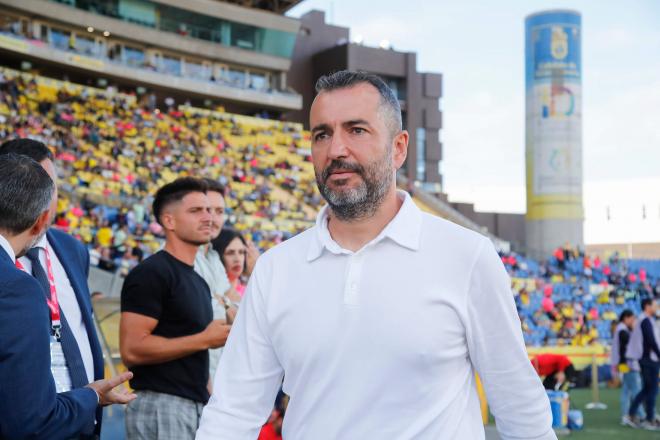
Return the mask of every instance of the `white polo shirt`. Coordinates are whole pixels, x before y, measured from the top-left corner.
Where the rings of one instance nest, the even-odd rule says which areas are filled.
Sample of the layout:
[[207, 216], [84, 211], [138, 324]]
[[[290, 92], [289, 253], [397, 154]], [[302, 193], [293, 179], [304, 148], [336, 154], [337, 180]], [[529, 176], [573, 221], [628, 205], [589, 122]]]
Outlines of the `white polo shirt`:
[[283, 427], [283, 437], [289, 440], [318, 439], [484, 439], [484, 434], [474, 374], [480, 375], [502, 439], [555, 439], [548, 398], [528, 359], [507, 274], [490, 241], [479, 234], [420, 211], [406, 193], [398, 193], [404, 203], [395, 217], [375, 239], [356, 252], [343, 249], [332, 239], [327, 228], [327, 207], [320, 212], [314, 227], [266, 252], [258, 261], [227, 343], [214, 383], [214, 392], [203, 413], [197, 439], [254, 440], [269, 414], [282, 379], [284, 392], [291, 396]]

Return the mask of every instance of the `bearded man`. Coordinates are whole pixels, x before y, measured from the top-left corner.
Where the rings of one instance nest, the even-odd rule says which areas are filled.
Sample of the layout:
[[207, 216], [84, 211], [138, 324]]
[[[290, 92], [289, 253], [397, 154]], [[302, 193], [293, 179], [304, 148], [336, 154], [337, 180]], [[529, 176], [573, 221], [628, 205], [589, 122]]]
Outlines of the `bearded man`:
[[539, 379], [528, 360], [508, 276], [491, 242], [479, 234], [420, 211], [406, 192], [396, 190], [395, 175], [406, 159], [409, 136], [403, 129], [399, 101], [379, 77], [363, 72], [343, 71], [319, 78], [316, 87], [318, 93], [311, 108], [312, 156], [318, 187], [328, 204], [319, 214], [315, 226], [265, 253], [258, 261], [221, 360], [213, 394], [203, 413], [196, 439], [256, 439], [261, 425], [266, 421], [283, 377], [283, 391], [291, 397], [283, 423], [283, 439], [484, 439], [484, 432], [474, 374], [480, 375], [502, 439], [557, 439], [552, 429], [549, 402]]

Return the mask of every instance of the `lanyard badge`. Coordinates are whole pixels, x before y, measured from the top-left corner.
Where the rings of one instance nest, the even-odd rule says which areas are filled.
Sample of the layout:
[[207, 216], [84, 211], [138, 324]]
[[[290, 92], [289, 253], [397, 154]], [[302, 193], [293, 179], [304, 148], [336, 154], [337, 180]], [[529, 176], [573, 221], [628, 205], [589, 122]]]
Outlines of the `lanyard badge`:
[[[59, 343], [61, 340], [61, 330], [60, 309], [58, 301], [51, 261], [49, 254], [48, 249], [44, 248], [46, 263], [46, 269], [50, 293], [50, 298], [46, 298], [47, 305], [50, 311], [51, 329], [52, 334]], [[16, 267], [26, 272], [26, 271], [20, 261], [16, 260]]]

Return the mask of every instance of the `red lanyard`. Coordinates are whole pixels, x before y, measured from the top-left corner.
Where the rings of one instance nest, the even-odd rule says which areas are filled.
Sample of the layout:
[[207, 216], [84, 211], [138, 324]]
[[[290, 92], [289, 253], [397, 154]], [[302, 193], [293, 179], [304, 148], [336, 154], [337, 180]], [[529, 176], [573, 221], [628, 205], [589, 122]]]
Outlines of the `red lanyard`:
[[[45, 254], [47, 274], [50, 290], [50, 298], [45, 298], [50, 311], [51, 325], [52, 333], [59, 342], [61, 338], [61, 332], [60, 309], [58, 301], [55, 283], [51, 261], [48, 250], [43, 248]], [[25, 269], [18, 259], [16, 262], [16, 267], [24, 271]]]

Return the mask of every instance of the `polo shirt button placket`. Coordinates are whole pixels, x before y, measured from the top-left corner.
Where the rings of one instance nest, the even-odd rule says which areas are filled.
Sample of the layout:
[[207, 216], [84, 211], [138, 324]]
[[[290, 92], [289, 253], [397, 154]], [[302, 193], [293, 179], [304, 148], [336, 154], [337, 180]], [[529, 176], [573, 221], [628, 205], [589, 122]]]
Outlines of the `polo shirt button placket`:
[[351, 254], [349, 258], [347, 276], [344, 292], [344, 304], [354, 306], [359, 305], [359, 297], [358, 295], [359, 281], [361, 274], [362, 264], [363, 258], [362, 254]]

